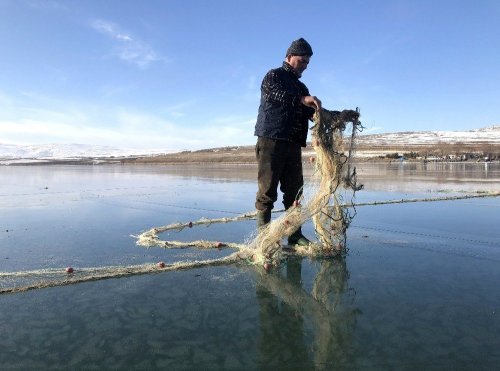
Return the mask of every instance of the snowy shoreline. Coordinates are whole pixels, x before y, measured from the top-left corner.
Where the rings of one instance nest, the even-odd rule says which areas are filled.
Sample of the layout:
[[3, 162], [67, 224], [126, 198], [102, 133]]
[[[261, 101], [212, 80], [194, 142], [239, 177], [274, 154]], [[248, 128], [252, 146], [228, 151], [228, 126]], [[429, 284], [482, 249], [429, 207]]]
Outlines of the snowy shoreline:
[[[78, 164], [133, 163], [205, 163], [209, 162], [232, 163], [255, 163], [254, 145], [178, 151], [167, 149], [142, 149], [120, 148], [108, 146], [83, 144], [54, 144], [24, 145], [4, 144], [0, 143], [0, 165]], [[402, 157], [404, 153], [437, 151], [443, 153], [442, 160], [445, 154], [451, 155], [453, 152], [488, 153], [498, 156], [500, 152], [500, 125], [494, 125], [486, 128], [463, 131], [437, 131], [405, 132], [378, 134], [360, 135], [357, 139], [356, 148], [356, 157], [358, 161], [368, 161], [377, 159]], [[315, 154], [309, 144], [303, 151], [304, 160]], [[478, 161], [477, 157], [472, 161]], [[415, 160], [426, 160], [423, 158]]]

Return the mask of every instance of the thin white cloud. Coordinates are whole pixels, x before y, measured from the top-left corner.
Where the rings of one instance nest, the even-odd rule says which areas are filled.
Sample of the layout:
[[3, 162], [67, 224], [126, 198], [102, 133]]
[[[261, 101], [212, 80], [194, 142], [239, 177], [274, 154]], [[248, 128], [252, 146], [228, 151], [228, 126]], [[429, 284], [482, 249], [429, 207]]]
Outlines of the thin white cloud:
[[131, 86], [123, 85], [104, 85], [100, 90], [104, 98], [108, 98], [121, 95], [122, 94], [130, 92], [133, 88]]
[[[0, 111], [0, 143], [22, 145], [55, 143], [64, 144], [83, 144], [113, 146], [121, 148], [152, 149], [164, 149], [165, 151], [192, 150], [215, 147], [250, 144], [254, 141], [253, 136], [254, 119], [236, 116], [208, 119], [206, 125], [180, 123], [167, 113], [153, 114], [122, 107], [109, 108], [98, 106], [75, 104], [71, 102], [39, 97], [34, 93], [24, 93], [22, 102], [4, 94], [2, 99], [11, 102]], [[180, 107], [189, 103], [179, 103]]]
[[204, 144], [204, 148], [239, 145], [247, 145], [251, 144], [256, 140], [253, 136], [255, 121], [255, 117], [241, 116], [230, 115], [230, 116], [217, 117], [209, 121], [208, 124], [199, 130], [201, 137], [207, 139]]
[[[152, 148], [163, 148], [167, 151], [175, 150], [181, 147], [191, 147], [193, 140], [182, 135], [176, 136], [170, 134], [177, 131], [175, 125], [158, 119], [152, 120], [146, 115], [142, 116], [135, 114], [113, 113], [104, 121], [116, 121], [108, 127], [106, 123], [96, 124], [90, 124], [86, 121], [94, 121], [93, 117], [87, 117], [84, 123], [76, 123], [72, 120], [62, 119], [66, 114], [53, 112], [46, 116], [52, 117], [25, 118], [16, 120], [0, 120], [0, 143], [24, 145], [33, 144], [45, 144], [49, 143], [102, 145], [119, 147], [147, 149]], [[62, 117], [59, 122], [53, 119], [58, 116]], [[147, 121], [147, 126], [142, 125]]]
[[124, 61], [135, 65], [141, 68], [146, 68], [152, 63], [160, 61], [166, 61], [166, 58], [162, 57], [149, 45], [125, 30], [123, 30], [116, 24], [112, 22], [99, 19], [91, 21], [91, 26], [94, 30], [111, 38], [115, 43], [115, 53], [118, 58]]
[[388, 50], [388, 46], [387, 45], [383, 45], [373, 50], [364, 58], [363, 63], [365, 64], [369, 64], [383, 56], [387, 51]]
[[164, 115], [166, 115], [175, 118], [185, 117], [187, 115], [186, 111], [191, 112], [196, 105], [196, 101], [195, 99], [191, 99], [189, 100], [184, 101], [168, 106], [167, 106], [160, 112]]

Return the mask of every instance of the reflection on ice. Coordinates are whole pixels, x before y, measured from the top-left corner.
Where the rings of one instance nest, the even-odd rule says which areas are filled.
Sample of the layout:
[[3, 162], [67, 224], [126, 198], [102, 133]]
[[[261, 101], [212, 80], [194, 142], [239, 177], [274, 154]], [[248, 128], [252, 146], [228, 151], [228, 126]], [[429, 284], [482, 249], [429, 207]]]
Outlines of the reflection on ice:
[[[255, 369], [262, 368], [343, 369], [496, 369], [500, 355], [499, 317], [500, 245], [498, 221], [500, 198], [491, 198], [359, 207], [347, 235], [348, 254], [339, 259], [314, 261], [291, 257], [282, 270], [267, 274], [243, 263], [121, 278], [0, 296], [0, 328], [4, 329], [0, 342], [0, 364], [7, 369], [49, 368], [140, 369]], [[181, 249], [139, 248], [133, 236], [157, 226], [238, 215], [252, 211], [256, 188], [256, 167], [212, 166], [62, 166], [0, 167], [0, 272], [14, 272], [74, 268], [141, 266], [162, 261], [167, 263], [219, 258], [229, 251]], [[359, 180], [366, 188], [357, 193], [356, 202], [462, 195], [500, 190], [500, 163], [421, 164], [399, 163], [357, 163]], [[245, 221], [165, 232], [164, 239], [190, 241], [200, 239], [244, 243], [255, 230], [255, 221]], [[312, 222], [304, 224], [304, 234], [314, 236]]]
[[348, 273], [344, 257], [319, 261], [319, 270], [315, 278], [311, 292], [306, 291], [302, 282], [302, 259], [293, 257], [288, 260], [283, 272], [274, 272], [270, 274], [260, 273], [256, 279], [260, 318], [260, 335], [259, 340], [260, 368], [270, 368], [296, 365], [303, 369], [312, 369], [351, 368], [355, 365], [354, 347], [352, 340], [357, 315], [361, 312], [355, 306], [355, 291], [348, 287]]

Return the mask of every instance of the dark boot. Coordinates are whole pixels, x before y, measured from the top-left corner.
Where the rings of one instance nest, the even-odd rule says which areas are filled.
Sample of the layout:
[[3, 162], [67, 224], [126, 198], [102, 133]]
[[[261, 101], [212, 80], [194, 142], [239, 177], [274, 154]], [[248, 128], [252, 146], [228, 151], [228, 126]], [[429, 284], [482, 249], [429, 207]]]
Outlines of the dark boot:
[[257, 226], [259, 229], [263, 227], [269, 223], [271, 219], [271, 211], [270, 209], [266, 209], [264, 210], [258, 210], [256, 219], [257, 221]]
[[299, 227], [293, 234], [288, 237], [288, 244], [291, 245], [306, 246], [308, 245], [312, 242], [309, 240], [302, 234], [301, 227]]

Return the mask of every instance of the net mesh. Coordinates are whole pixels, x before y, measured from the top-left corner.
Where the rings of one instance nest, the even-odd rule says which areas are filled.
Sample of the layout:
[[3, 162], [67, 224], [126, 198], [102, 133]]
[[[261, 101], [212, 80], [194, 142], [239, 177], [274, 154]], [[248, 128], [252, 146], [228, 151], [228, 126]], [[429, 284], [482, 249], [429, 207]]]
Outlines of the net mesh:
[[[255, 239], [250, 243], [250, 247], [255, 250], [254, 259], [260, 262], [277, 265], [281, 259], [282, 250], [281, 241], [284, 237], [289, 236], [308, 220], [312, 218], [318, 241], [304, 246], [294, 246], [295, 250], [302, 254], [314, 256], [331, 256], [340, 254], [345, 248], [346, 231], [354, 215], [343, 205], [347, 197], [352, 202], [355, 192], [363, 187], [357, 184], [356, 171], [352, 164], [357, 133], [362, 129], [361, 123], [356, 118], [348, 122], [340, 112], [322, 109], [316, 112], [313, 119], [315, 124], [312, 129], [312, 143], [316, 154], [312, 185], [316, 185], [311, 197], [305, 200], [302, 191], [293, 206], [287, 210], [284, 214], [261, 229]], [[343, 133], [350, 131], [350, 135], [346, 138]]]

